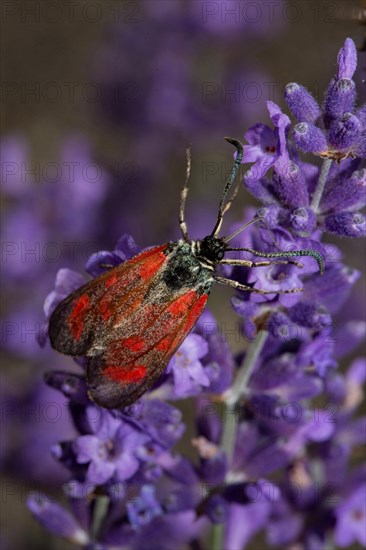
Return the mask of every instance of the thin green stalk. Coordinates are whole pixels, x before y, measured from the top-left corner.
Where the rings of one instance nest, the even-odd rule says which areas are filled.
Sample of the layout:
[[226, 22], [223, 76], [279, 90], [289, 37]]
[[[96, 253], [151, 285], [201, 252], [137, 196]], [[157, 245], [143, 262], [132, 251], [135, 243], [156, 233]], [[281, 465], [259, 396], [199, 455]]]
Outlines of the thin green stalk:
[[224, 548], [223, 543], [224, 545], [224, 525], [222, 524], [215, 524], [212, 529], [212, 534], [210, 550], [223, 550]]
[[228, 462], [230, 465], [234, 449], [236, 428], [237, 426], [237, 404], [241, 396], [246, 394], [249, 380], [268, 336], [268, 332], [263, 330], [258, 333], [257, 340], [249, 345], [244, 361], [240, 368], [232, 388], [226, 400], [225, 420], [223, 429], [222, 448], [226, 453]]
[[237, 403], [241, 396], [247, 392], [248, 383], [263, 347], [268, 337], [268, 332], [264, 330], [260, 330], [255, 341], [249, 345], [244, 361], [239, 371], [229, 395], [227, 399], [227, 404], [234, 405]]
[[237, 411], [236, 403], [232, 404], [227, 403], [225, 411], [225, 418], [223, 430], [222, 443], [222, 447], [226, 454], [228, 463], [230, 465], [234, 449], [235, 438], [237, 423], [236, 415]]
[[109, 496], [97, 496], [94, 504], [93, 515], [93, 519], [91, 527], [91, 537], [93, 541], [97, 541], [99, 537], [106, 516], [108, 511], [109, 503]]
[[[250, 378], [257, 363], [259, 356], [268, 337], [268, 332], [263, 330], [258, 333], [256, 341], [249, 345], [247, 352], [226, 402], [225, 420], [223, 428], [222, 447], [226, 454], [228, 464], [231, 464], [234, 449], [237, 424], [237, 404], [241, 396], [246, 394]], [[224, 550], [224, 527], [221, 523], [213, 526], [212, 535], [212, 542], [211, 546], [212, 550]]]
[[332, 159], [324, 159], [320, 172], [318, 181], [312, 198], [311, 207], [315, 213], [318, 213], [319, 207], [324, 190], [327, 179], [332, 163]]

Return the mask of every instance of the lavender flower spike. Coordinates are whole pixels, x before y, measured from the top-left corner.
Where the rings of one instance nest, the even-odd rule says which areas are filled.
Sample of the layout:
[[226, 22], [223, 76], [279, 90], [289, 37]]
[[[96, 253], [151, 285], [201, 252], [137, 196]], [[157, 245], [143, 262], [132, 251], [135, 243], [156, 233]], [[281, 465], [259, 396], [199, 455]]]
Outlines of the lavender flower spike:
[[346, 547], [357, 541], [361, 545], [365, 547], [366, 545], [366, 531], [365, 527], [366, 515], [366, 484], [363, 484], [348, 497], [341, 502], [337, 508], [336, 513], [338, 522], [337, 523], [335, 535], [335, 540], [340, 547]]

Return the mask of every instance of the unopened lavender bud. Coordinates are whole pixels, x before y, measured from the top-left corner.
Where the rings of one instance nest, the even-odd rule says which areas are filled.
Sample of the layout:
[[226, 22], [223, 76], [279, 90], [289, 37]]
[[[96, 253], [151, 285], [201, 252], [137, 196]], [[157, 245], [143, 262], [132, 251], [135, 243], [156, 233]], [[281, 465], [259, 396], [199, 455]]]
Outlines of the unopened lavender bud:
[[361, 129], [361, 124], [357, 117], [351, 113], [346, 113], [341, 120], [336, 120], [331, 123], [329, 128], [328, 139], [330, 145], [338, 151], [344, 151], [350, 149], [354, 145], [355, 145], [359, 137]]
[[361, 169], [353, 172], [349, 178], [345, 179], [341, 178], [337, 178], [335, 183], [329, 188], [323, 196], [321, 204], [321, 211], [324, 212], [354, 210], [358, 210], [362, 208], [366, 205], [366, 169]]
[[338, 73], [337, 75], [338, 79], [345, 78], [351, 79], [353, 76], [357, 67], [357, 50], [355, 44], [353, 40], [347, 37], [343, 46], [340, 50], [338, 54], [337, 60], [338, 64]]
[[277, 205], [269, 205], [271, 206], [259, 208], [257, 211], [257, 216], [261, 218], [262, 223], [268, 228], [273, 228], [279, 225], [283, 219], [286, 211]]
[[330, 84], [326, 93], [325, 98], [324, 109], [326, 117], [329, 121], [335, 118], [341, 118], [345, 113], [354, 111], [356, 95], [356, 89], [354, 81], [348, 78], [343, 78], [339, 80], [333, 79]]
[[305, 327], [310, 328], [314, 328], [318, 329], [330, 326], [332, 323], [332, 318], [327, 309], [311, 302], [301, 302], [297, 304], [287, 312], [292, 322]]
[[305, 87], [295, 83], [288, 83], [285, 89], [285, 101], [295, 117], [299, 121], [310, 122], [314, 122], [321, 116], [321, 111], [319, 106], [315, 99]]
[[363, 130], [366, 130], [366, 104], [365, 104], [359, 108], [355, 113], [360, 122], [361, 126]]
[[76, 402], [85, 404], [89, 402], [87, 394], [85, 379], [78, 375], [69, 372], [55, 371], [50, 371], [45, 373], [44, 380], [50, 386], [60, 391], [71, 400]]
[[358, 157], [364, 159], [366, 158], [366, 130], [364, 129], [362, 133], [359, 136], [356, 143], [354, 145], [352, 149], [352, 151], [356, 157]]
[[68, 511], [61, 506], [52, 502], [45, 496], [35, 493], [31, 493], [27, 500], [27, 506], [34, 516], [36, 520], [48, 530], [55, 535], [64, 538], [77, 545], [84, 546], [90, 541], [87, 534]]
[[289, 340], [294, 337], [293, 334], [294, 323], [291, 322], [288, 316], [284, 313], [279, 311], [274, 313], [271, 315], [267, 324], [267, 329], [272, 336], [276, 339], [284, 341]]
[[317, 154], [324, 152], [328, 149], [327, 144], [326, 138], [321, 129], [310, 123], [305, 122], [301, 122], [295, 126], [293, 132], [293, 137], [296, 147], [306, 152]]
[[276, 194], [285, 205], [289, 207], [308, 206], [309, 197], [308, 196], [305, 178], [299, 166], [297, 166], [294, 162], [281, 159], [275, 163], [274, 170], [274, 178], [273, 189]]
[[217, 524], [226, 523], [229, 512], [228, 504], [225, 498], [219, 494], [215, 494], [209, 498], [205, 504], [204, 511], [213, 523]]
[[299, 231], [310, 232], [314, 230], [316, 225], [316, 216], [312, 209], [303, 207], [299, 207], [291, 211], [288, 216], [287, 222], [295, 231]]
[[331, 214], [325, 218], [325, 225], [328, 231], [342, 237], [352, 237], [354, 238], [366, 236], [366, 224], [365, 217], [362, 213], [340, 212], [341, 213]]

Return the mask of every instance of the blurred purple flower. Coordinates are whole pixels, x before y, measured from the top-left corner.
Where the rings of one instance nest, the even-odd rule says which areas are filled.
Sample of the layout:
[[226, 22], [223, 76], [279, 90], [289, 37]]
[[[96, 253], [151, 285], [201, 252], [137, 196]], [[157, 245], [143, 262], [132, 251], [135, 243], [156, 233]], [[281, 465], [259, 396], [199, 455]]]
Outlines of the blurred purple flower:
[[122, 481], [131, 478], [138, 471], [139, 463], [136, 454], [138, 447], [148, 440], [131, 427], [112, 416], [109, 412], [101, 409], [99, 411], [95, 409], [95, 413], [100, 415], [96, 422], [91, 422], [94, 432], [93, 434], [80, 436], [75, 440], [73, 445], [76, 456], [77, 462], [81, 464], [88, 464], [87, 480], [96, 484], [103, 484], [114, 476], [117, 481]]
[[138, 500], [127, 504], [127, 509], [129, 520], [133, 528], [137, 529], [142, 525], [148, 524], [153, 518], [161, 515], [163, 511], [155, 496], [155, 487], [146, 485], [142, 487]]
[[191, 395], [201, 388], [209, 386], [209, 379], [200, 360], [208, 353], [208, 344], [200, 335], [193, 334], [188, 336], [172, 359], [168, 369], [173, 373], [174, 379], [174, 392], [177, 397], [183, 397]]
[[59, 438], [71, 438], [76, 435], [68, 414], [67, 404], [61, 393], [55, 391], [40, 383], [28, 390], [12, 384], [3, 376], [1, 383], [1, 392], [3, 417], [3, 428], [1, 442], [1, 463], [3, 471], [10, 475], [48, 488], [52, 483], [56, 486], [67, 480], [67, 473], [60, 468], [50, 453], [50, 448], [58, 442]]
[[366, 483], [358, 488], [342, 501], [337, 507], [335, 512], [337, 519], [337, 523], [335, 531], [335, 542], [341, 547], [346, 547], [356, 542], [365, 547], [366, 545], [366, 532], [365, 528], [366, 516]]
[[78, 524], [73, 515], [58, 504], [51, 502], [46, 496], [38, 494], [30, 494], [27, 500], [28, 507], [40, 524], [53, 534], [66, 539], [77, 546], [85, 546], [89, 541], [89, 537], [82, 527]]

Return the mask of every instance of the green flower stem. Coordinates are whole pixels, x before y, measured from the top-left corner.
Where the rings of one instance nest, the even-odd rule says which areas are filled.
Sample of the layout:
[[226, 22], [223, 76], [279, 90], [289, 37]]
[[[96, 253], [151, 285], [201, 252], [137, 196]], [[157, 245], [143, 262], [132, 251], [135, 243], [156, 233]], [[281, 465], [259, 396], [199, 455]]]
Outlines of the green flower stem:
[[212, 529], [212, 535], [210, 549], [213, 550], [223, 550], [224, 548], [224, 525], [222, 524], [215, 524]]
[[108, 511], [109, 504], [109, 500], [110, 500], [108, 496], [98, 496], [95, 500], [93, 514], [93, 519], [91, 527], [91, 539], [96, 542], [98, 539], [105, 519]]
[[[260, 354], [268, 337], [268, 332], [263, 330], [258, 333], [256, 341], [249, 345], [243, 363], [240, 368], [232, 388], [226, 400], [225, 420], [224, 421], [222, 443], [222, 447], [227, 456], [228, 465], [230, 465], [232, 460], [234, 449], [237, 424], [237, 404], [241, 397], [247, 393], [248, 384]], [[211, 545], [212, 550], [224, 550], [224, 524], [213, 525]]]
[[265, 329], [258, 332], [256, 340], [248, 346], [244, 361], [239, 370], [232, 388], [226, 401], [228, 405], [234, 405], [237, 403], [241, 396], [246, 394], [248, 383], [263, 347], [268, 337], [268, 333]]
[[315, 213], [318, 213], [319, 207], [322, 197], [327, 179], [332, 163], [332, 159], [324, 159], [320, 172], [319, 178], [312, 198], [311, 207]]
[[230, 464], [233, 456], [235, 441], [235, 437], [237, 425], [237, 404], [241, 397], [247, 393], [248, 384], [260, 354], [268, 337], [268, 332], [262, 329], [258, 334], [256, 341], [249, 345], [243, 363], [240, 368], [232, 388], [226, 400], [225, 420], [223, 430], [222, 447], [227, 456], [228, 464]]
[[263, 347], [268, 337], [268, 332], [262, 329], [258, 334], [256, 341], [250, 344], [247, 350], [243, 363], [240, 368], [232, 388], [226, 400], [226, 405], [225, 418], [223, 430], [222, 447], [227, 456], [228, 464], [230, 464], [232, 459], [234, 449], [237, 424], [237, 404], [240, 398], [246, 394], [249, 381]]

